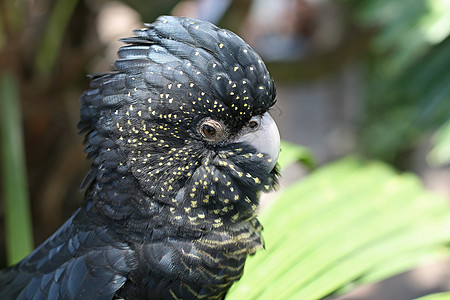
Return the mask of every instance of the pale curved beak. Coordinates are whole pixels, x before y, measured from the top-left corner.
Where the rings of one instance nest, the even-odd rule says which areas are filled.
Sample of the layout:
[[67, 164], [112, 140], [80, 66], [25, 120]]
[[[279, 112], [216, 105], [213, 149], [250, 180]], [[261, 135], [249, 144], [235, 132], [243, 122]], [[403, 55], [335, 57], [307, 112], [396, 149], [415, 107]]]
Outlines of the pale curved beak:
[[277, 126], [275, 122], [268, 112], [267, 112], [262, 115], [260, 122], [260, 125], [258, 129], [254, 131], [250, 131], [245, 133], [236, 140], [237, 142], [241, 142], [249, 144], [255, 148], [256, 150], [269, 156], [272, 160], [269, 166], [271, 171], [273, 169], [278, 159], [280, 151], [280, 135]]

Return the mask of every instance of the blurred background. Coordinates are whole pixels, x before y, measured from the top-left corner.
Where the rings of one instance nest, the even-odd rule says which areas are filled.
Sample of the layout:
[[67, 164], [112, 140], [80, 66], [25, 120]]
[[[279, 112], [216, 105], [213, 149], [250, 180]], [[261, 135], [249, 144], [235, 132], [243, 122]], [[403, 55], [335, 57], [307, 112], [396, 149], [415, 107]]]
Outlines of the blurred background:
[[[450, 198], [450, 0], [401, 1], [379, 0], [206, 0], [177, 1], [169, 0], [126, 1], [84, 0], [0, 0], [0, 73], [5, 90], [10, 89], [19, 99], [21, 119], [19, 130], [23, 130], [27, 181], [31, 209], [34, 244], [39, 245], [66, 220], [81, 203], [83, 194], [78, 189], [90, 165], [83, 152], [83, 139], [76, 130], [79, 114], [79, 95], [90, 86], [87, 74], [111, 70], [121, 38], [129, 36], [146, 22], [152, 22], [160, 15], [167, 14], [192, 17], [212, 22], [237, 33], [262, 56], [276, 84], [278, 101], [272, 112], [284, 140], [303, 145], [311, 150], [319, 166], [350, 154], [383, 161], [399, 170], [417, 173], [427, 188]], [[441, 290], [450, 288], [450, 263], [444, 262], [400, 276], [383, 283], [366, 287], [343, 299], [404, 299], [391, 296], [400, 291], [412, 296], [421, 288]], [[6, 265], [4, 226], [5, 211], [2, 205], [0, 209], [0, 268]], [[302, 177], [306, 170], [297, 166], [285, 171], [282, 185]], [[4, 92], [0, 101], [4, 102], [8, 94]], [[386, 296], [387, 287], [395, 292]], [[2, 165], [9, 159], [2, 155]]]

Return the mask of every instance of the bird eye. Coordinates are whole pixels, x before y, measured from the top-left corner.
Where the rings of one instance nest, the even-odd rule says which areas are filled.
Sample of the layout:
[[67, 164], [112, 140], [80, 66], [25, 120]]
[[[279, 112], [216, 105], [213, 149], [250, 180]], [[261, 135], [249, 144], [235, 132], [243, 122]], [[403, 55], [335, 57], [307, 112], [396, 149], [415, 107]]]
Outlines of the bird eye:
[[203, 124], [202, 128], [202, 132], [205, 137], [215, 137], [213, 136], [217, 133], [216, 132], [215, 128], [207, 124]]
[[217, 142], [221, 140], [225, 137], [226, 133], [224, 127], [222, 123], [212, 119], [207, 118], [203, 120], [198, 128], [199, 133], [203, 136], [205, 140], [215, 142]]
[[260, 124], [261, 122], [261, 118], [259, 117], [253, 117], [248, 123], [247, 125], [250, 129], [254, 131], [258, 129], [259, 129]]

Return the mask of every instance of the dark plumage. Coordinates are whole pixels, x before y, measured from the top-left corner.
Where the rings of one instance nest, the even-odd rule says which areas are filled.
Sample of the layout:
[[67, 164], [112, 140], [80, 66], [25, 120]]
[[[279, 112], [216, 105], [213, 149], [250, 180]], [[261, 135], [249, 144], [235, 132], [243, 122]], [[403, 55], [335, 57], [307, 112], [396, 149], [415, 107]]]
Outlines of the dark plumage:
[[269, 191], [276, 182], [278, 173], [275, 166], [279, 148], [279, 137], [275, 125], [267, 112], [275, 101], [274, 85], [260, 57], [237, 35], [208, 23], [191, 19], [164, 16], [134, 32], [135, 36], [122, 40], [128, 44], [120, 49], [115, 72], [92, 76], [91, 88], [81, 96], [81, 118], [78, 129], [85, 134], [86, 152], [93, 164], [82, 186], [86, 191], [84, 203], [58, 231], [19, 264], [0, 272], [0, 299], [223, 299], [230, 286], [241, 277], [246, 257], [262, 248], [261, 227], [255, 215], [260, 191]]

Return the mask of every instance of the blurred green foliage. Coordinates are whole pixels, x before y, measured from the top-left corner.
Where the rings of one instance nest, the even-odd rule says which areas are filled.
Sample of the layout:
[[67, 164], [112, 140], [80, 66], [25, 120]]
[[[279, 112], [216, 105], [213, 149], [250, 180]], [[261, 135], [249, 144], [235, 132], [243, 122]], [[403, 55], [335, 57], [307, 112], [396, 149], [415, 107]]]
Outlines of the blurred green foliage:
[[28, 197], [28, 191], [24, 156], [23, 131], [21, 114], [20, 112], [18, 86], [15, 78], [11, 73], [4, 71], [0, 76], [0, 109], [1, 140], [3, 190], [4, 207], [6, 212], [5, 217], [5, 227], [8, 250], [8, 263], [11, 264], [15, 263], [22, 259], [32, 251], [33, 247], [33, 242], [31, 224], [31, 218]]
[[450, 294], [449, 292], [445, 292], [443, 293], [438, 293], [430, 295], [423, 297], [415, 299], [417, 300], [450, 300]]
[[58, 58], [58, 54], [61, 49], [63, 43], [62, 42], [69, 22], [76, 6], [79, 0], [59, 0], [55, 2], [47, 23], [45, 32], [42, 37], [39, 50], [37, 53], [36, 62], [36, 72], [43, 74], [47, 74], [54, 68], [55, 62]]
[[398, 174], [388, 165], [378, 162], [368, 162], [353, 158], [347, 158], [322, 167], [311, 173], [305, 180], [295, 183], [281, 193], [273, 205], [262, 213], [260, 219], [265, 228], [266, 250], [248, 259], [242, 279], [234, 286], [228, 295], [229, 299], [297, 299], [308, 300], [321, 299], [331, 294], [342, 294], [356, 285], [381, 280], [417, 265], [426, 259], [448, 256], [450, 251], [443, 246], [450, 241], [450, 211], [446, 199], [432, 194], [424, 190], [419, 179], [412, 174]]
[[278, 163], [281, 169], [283, 169], [295, 162], [300, 162], [304, 165], [309, 169], [313, 169], [316, 165], [313, 154], [306, 148], [302, 146], [287, 142], [288, 141], [281, 141], [281, 153], [278, 160]]
[[450, 164], [450, 121], [447, 121], [433, 136], [433, 142], [434, 146], [431, 150], [427, 158], [430, 165], [435, 166], [440, 166]]
[[398, 1], [375, 0], [377, 1], [345, 1], [353, 4], [353, 12], [356, 19], [364, 26], [376, 27], [377, 31], [372, 42], [372, 54], [369, 58], [367, 102], [367, 115], [361, 135], [363, 144], [369, 156], [385, 160], [398, 165], [401, 157], [416, 147], [418, 141], [426, 135], [442, 127], [450, 117], [450, 22], [448, 16], [450, 12], [450, 4], [445, 0], [414, 1], [416, 0]]

